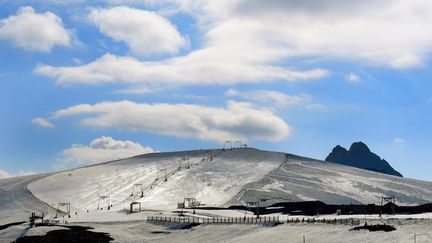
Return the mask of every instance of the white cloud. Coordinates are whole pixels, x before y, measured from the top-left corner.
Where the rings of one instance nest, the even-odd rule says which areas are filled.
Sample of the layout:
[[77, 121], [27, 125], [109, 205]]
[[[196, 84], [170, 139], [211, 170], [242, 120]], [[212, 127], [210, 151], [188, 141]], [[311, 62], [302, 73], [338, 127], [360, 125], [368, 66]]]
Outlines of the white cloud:
[[356, 75], [354, 73], [350, 73], [346, 75], [345, 78], [348, 81], [352, 83], [356, 83], [360, 81], [360, 78]]
[[[228, 85], [238, 83], [255, 83], [275, 81], [291, 81], [317, 79], [330, 75], [328, 71], [317, 68], [309, 70], [298, 70], [277, 64], [291, 55], [291, 51], [287, 50], [283, 43], [275, 43], [271, 33], [261, 32], [268, 28], [259, 21], [246, 18], [235, 18], [223, 21], [215, 20], [208, 26], [200, 25], [198, 31], [202, 31], [202, 47], [192, 51], [185, 55], [167, 58], [154, 61], [142, 61], [136, 58], [114, 55], [108, 53], [89, 63], [78, 66], [68, 66], [58, 67], [47, 65], [41, 65], [35, 68], [35, 72], [55, 78], [59, 84], [86, 83], [90, 84], [103, 83], [129, 83], [150, 86], [156, 82], [161, 85]], [[119, 27], [121, 34], [130, 28]], [[128, 11], [142, 11], [132, 9], [128, 8]], [[207, 15], [203, 10], [196, 10]], [[140, 41], [140, 46], [145, 47]], [[109, 10], [96, 10], [100, 11], [111, 11]]]
[[291, 106], [295, 106], [303, 104], [311, 99], [311, 96], [303, 94], [301, 95], [288, 95], [281, 92], [270, 90], [257, 90], [240, 92], [234, 89], [230, 89], [224, 94], [227, 96], [232, 96], [230, 97], [238, 96], [245, 100], [255, 101], [266, 104], [269, 104], [281, 107]]
[[265, 2], [254, 0], [239, 0], [234, 4], [230, 1], [222, 1], [217, 4], [205, 3], [205, 8], [213, 15], [221, 8], [225, 9], [222, 21], [226, 23], [233, 18], [241, 18], [261, 22], [261, 28], [256, 28], [252, 31], [238, 29], [238, 35], [250, 34], [257, 38], [265, 34], [267, 40], [272, 40], [274, 44], [285, 45], [284, 49], [294, 56], [317, 56], [330, 59], [331, 58], [351, 60], [367, 64], [388, 66], [395, 68], [407, 68], [419, 66], [432, 49], [432, 29], [428, 26], [432, 19], [432, 2], [427, 0], [399, 0], [393, 1], [385, 0], [345, 1], [341, 0], [325, 1], [270, 0]]
[[77, 65], [81, 65], [82, 63], [82, 61], [78, 58], [73, 58], [72, 61], [73, 64]]
[[309, 104], [305, 106], [307, 108], [305, 109], [311, 110], [326, 111], [326, 107], [324, 105], [317, 103], [312, 103], [314, 104]]
[[397, 137], [393, 140], [393, 144], [398, 145], [402, 145], [406, 143], [406, 140], [405, 140], [401, 138]]
[[[135, 58], [106, 54], [91, 62], [78, 66], [57, 66], [42, 65], [35, 68], [35, 72], [55, 78], [60, 84], [75, 83], [128, 83], [144, 85], [150, 85], [157, 82], [163, 85], [231, 85], [237, 83], [257, 83], [275, 81], [292, 81], [322, 78], [329, 75], [329, 71], [316, 68], [309, 70], [301, 70], [283, 65], [284, 61], [305, 58], [314, 58], [320, 60], [339, 60], [355, 62], [365, 65], [375, 65], [401, 69], [421, 66], [432, 50], [432, 29], [429, 25], [432, 20], [432, 2], [427, 0], [404, 0], [326, 1], [269, 0], [265, 2], [253, 0], [221, 0], [217, 1], [173, 1], [172, 5], [182, 11], [192, 15], [197, 21], [197, 29], [200, 39], [199, 48], [184, 55], [151, 61], [143, 61]], [[119, 27], [121, 34], [117, 39], [125, 41], [132, 46], [132, 39], [127, 39], [129, 31]], [[162, 8], [166, 8], [171, 1], [165, 1]], [[131, 11], [142, 11], [126, 8]]]
[[12, 177], [12, 175], [7, 172], [8, 171], [2, 170], [0, 168], [0, 179], [2, 179]]
[[38, 118], [34, 118], [32, 121], [33, 124], [39, 126], [39, 127], [48, 128], [54, 128], [54, 125], [52, 123], [45, 119], [40, 117], [36, 117]]
[[63, 84], [84, 83], [90, 84], [105, 83], [116, 83], [139, 84], [151, 87], [157, 79], [159, 85], [167, 85], [171, 86], [186, 85], [226, 85], [238, 83], [255, 83], [279, 80], [289, 81], [315, 79], [327, 76], [328, 72], [321, 69], [315, 69], [307, 71], [294, 71], [285, 69], [281, 67], [272, 66], [264, 64], [254, 64], [246, 62], [234, 60], [223, 60], [225, 59], [231, 59], [227, 56], [215, 57], [216, 53], [210, 53], [217, 50], [205, 50], [194, 52], [184, 57], [175, 58], [164, 61], [152, 61], [144, 62], [132, 57], [121, 57], [109, 54], [105, 55], [91, 63], [82, 66], [64, 67], [55, 67], [47, 65], [38, 66], [34, 69], [37, 73], [53, 77], [57, 79], [57, 83]]
[[62, 151], [63, 158], [65, 163], [70, 164], [91, 164], [115, 160], [134, 156], [142, 154], [155, 152], [151, 147], [145, 147], [138, 143], [133, 142], [128, 140], [123, 141], [121, 140], [116, 140], [111, 137], [106, 136], [102, 136], [93, 140], [89, 145], [81, 145], [75, 144], [70, 147]]
[[36, 172], [32, 171], [25, 171], [21, 170], [17, 173], [19, 174], [13, 174], [8, 172], [4, 170], [1, 170], [0, 168], [0, 179], [8, 178], [18, 176], [24, 176], [36, 174]]
[[90, 104], [82, 104], [66, 108], [55, 112], [52, 119], [56, 119], [73, 116], [86, 115], [86, 117], [80, 120], [82, 125], [100, 128], [114, 128], [137, 132], [141, 131], [185, 138], [196, 138], [202, 140], [223, 142], [229, 139], [256, 140], [278, 141], [286, 138], [290, 134], [291, 128], [286, 124], [284, 120], [277, 116], [270, 110], [263, 108], [255, 108], [251, 104], [229, 101], [226, 107], [214, 107], [186, 104], [141, 104], [128, 101], [121, 101], [119, 102], [103, 102], [92, 105]]
[[61, 20], [60, 17], [49, 11], [42, 13], [36, 13], [32, 7], [21, 7], [17, 12], [17, 14], [0, 20], [0, 39], [4, 39], [10, 41], [14, 46], [31, 51], [49, 52], [54, 46], [69, 46], [72, 42], [72, 36], [69, 30], [65, 29]]
[[222, 0], [218, 1], [186, 1], [179, 3], [174, 0], [174, 5], [179, 5], [179, 9], [193, 14], [201, 24], [215, 34], [213, 40], [242, 41], [246, 38], [254, 43], [265, 43], [290, 56], [307, 57], [315, 56], [327, 59], [337, 59], [357, 61], [367, 65], [378, 65], [404, 69], [421, 65], [432, 49], [432, 29], [428, 26], [432, 19], [432, 2], [427, 0], [366, 0], [362, 1], [348, 0], [334, 0], [330, 1], [320, 0], [269, 0], [264, 2], [259, 0]]
[[37, 172], [29, 170], [21, 170], [18, 172], [18, 176], [25, 176], [37, 174]]
[[173, 54], [177, 53], [179, 49], [187, 45], [187, 40], [179, 33], [174, 25], [170, 21], [156, 13], [122, 6], [108, 9], [95, 9], [90, 12], [89, 19], [99, 27], [100, 31], [115, 40], [126, 42], [134, 54], [144, 56], [165, 53]]
[[133, 86], [123, 89], [117, 90], [116, 93], [126, 94], [135, 95], [139, 95], [150, 94], [156, 91], [156, 89], [147, 87], [145, 86]]
[[230, 97], [237, 96], [239, 94], [236, 90], [232, 89], [230, 89], [226, 91], [225, 94], [225, 95]]

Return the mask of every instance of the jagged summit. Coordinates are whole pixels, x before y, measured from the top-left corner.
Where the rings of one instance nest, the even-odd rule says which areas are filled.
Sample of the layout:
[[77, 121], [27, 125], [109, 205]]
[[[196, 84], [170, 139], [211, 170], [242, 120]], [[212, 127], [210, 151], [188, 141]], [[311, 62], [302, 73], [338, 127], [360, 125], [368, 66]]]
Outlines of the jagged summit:
[[355, 167], [388, 174], [402, 177], [402, 175], [397, 171], [385, 160], [380, 157], [374, 153], [370, 151], [369, 147], [363, 142], [354, 142], [348, 150], [339, 145], [333, 148], [332, 152], [326, 157], [326, 161]]

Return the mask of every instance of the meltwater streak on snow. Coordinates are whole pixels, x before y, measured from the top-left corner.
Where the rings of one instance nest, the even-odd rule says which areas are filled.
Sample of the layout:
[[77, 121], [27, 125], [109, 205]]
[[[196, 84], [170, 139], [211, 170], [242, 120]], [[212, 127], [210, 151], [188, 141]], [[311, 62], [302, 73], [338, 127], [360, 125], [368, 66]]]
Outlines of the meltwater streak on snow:
[[[182, 202], [185, 197], [193, 197], [209, 206], [219, 206], [223, 205], [240, 192], [244, 185], [261, 179], [284, 162], [285, 154], [281, 153], [260, 151], [255, 149], [242, 148], [230, 150], [203, 150], [167, 153], [149, 154], [84, 168], [76, 169], [71, 172], [64, 172], [56, 174], [32, 183], [28, 187], [37, 197], [51, 205], [55, 206], [60, 202], [70, 202], [73, 211], [96, 211], [100, 196], [109, 196], [114, 210], [128, 208], [131, 201], [138, 201], [143, 203], [143, 207], [149, 209], [175, 209], [178, 202]], [[140, 198], [141, 192], [135, 191], [135, 195], [131, 196], [134, 184], [142, 184], [144, 188], [144, 197]], [[106, 211], [107, 205], [106, 201], [101, 199], [99, 203]], [[166, 169], [167, 182], [165, 180], [165, 173], [160, 174], [159, 169]], [[182, 169], [178, 168], [182, 160]], [[189, 163], [190, 169], [186, 168]], [[159, 179], [155, 180], [159, 174]]]
[[247, 201], [260, 201], [261, 206], [267, 206], [277, 202], [288, 201], [319, 200], [329, 204], [370, 204], [372, 203], [379, 204], [382, 197], [395, 196], [397, 205], [415, 205], [432, 202], [432, 182], [423, 181], [398, 177], [342, 165], [302, 157], [293, 155], [288, 155], [288, 161], [259, 181], [246, 185], [242, 190], [230, 203], [235, 204], [243, 203]]

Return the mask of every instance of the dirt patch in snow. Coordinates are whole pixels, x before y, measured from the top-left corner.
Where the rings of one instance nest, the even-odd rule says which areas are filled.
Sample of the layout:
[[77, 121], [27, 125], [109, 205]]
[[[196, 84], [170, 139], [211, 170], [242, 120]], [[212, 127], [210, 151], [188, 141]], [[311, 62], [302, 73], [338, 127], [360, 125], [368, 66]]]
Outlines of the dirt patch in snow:
[[376, 225], [367, 225], [355, 227], [351, 229], [350, 230], [350, 231], [355, 230], [355, 231], [362, 230], [377, 231], [381, 231], [388, 232], [396, 230], [396, 228], [390, 225], [382, 224], [383, 225], [380, 224]]
[[27, 236], [21, 237], [23, 238], [19, 238], [14, 242], [21, 243], [51, 243], [58, 242], [67, 243], [90, 242], [97, 242], [104, 243], [112, 241], [114, 239], [110, 237], [108, 233], [87, 231], [94, 228], [89, 227], [77, 226], [63, 226], [68, 229], [62, 229], [50, 231], [46, 235]]

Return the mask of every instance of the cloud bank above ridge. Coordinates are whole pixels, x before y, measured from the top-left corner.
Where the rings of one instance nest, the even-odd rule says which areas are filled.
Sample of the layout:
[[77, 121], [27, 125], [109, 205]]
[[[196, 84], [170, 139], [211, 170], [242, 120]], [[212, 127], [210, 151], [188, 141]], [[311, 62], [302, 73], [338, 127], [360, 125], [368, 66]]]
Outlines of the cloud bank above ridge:
[[223, 142], [230, 139], [255, 140], [278, 141], [284, 139], [290, 135], [291, 129], [285, 121], [276, 115], [270, 110], [263, 108], [256, 108], [251, 103], [229, 101], [225, 107], [214, 107], [198, 105], [184, 104], [155, 104], [137, 103], [125, 100], [117, 102], [102, 102], [94, 104], [80, 104], [56, 111], [51, 118], [51, 120], [79, 116], [79, 122], [84, 126], [105, 129], [111, 128], [136, 132], [148, 132], [156, 134], [186, 138], [194, 138], [207, 141]]

